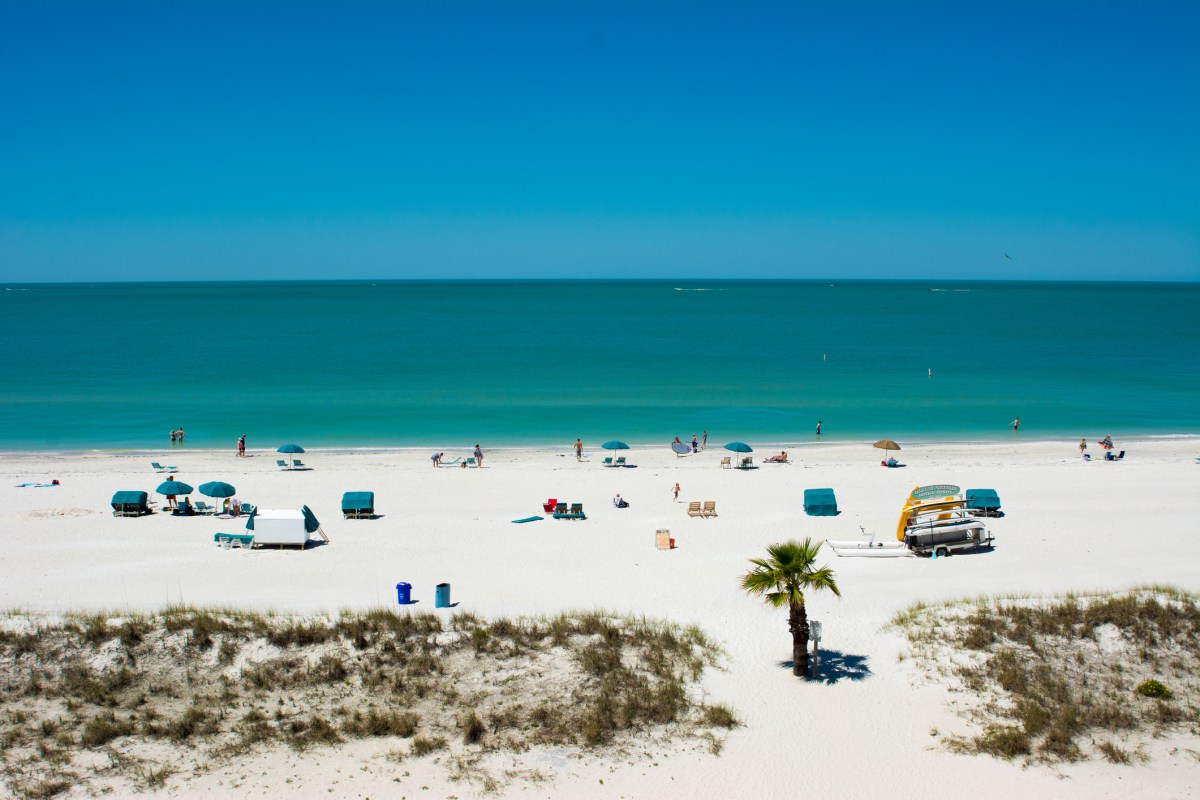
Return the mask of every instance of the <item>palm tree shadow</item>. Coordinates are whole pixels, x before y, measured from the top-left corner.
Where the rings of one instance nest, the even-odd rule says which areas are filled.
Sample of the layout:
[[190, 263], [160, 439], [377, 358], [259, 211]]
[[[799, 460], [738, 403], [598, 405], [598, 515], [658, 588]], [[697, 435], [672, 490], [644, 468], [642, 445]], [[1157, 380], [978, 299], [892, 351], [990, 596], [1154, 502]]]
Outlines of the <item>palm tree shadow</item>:
[[[873, 675], [868, 663], [869, 656], [851, 654], [821, 648], [819, 652], [820, 659], [814, 680], [828, 684], [834, 684], [844, 680], [861, 681]], [[791, 670], [793, 666], [793, 660], [779, 662], [779, 666]]]

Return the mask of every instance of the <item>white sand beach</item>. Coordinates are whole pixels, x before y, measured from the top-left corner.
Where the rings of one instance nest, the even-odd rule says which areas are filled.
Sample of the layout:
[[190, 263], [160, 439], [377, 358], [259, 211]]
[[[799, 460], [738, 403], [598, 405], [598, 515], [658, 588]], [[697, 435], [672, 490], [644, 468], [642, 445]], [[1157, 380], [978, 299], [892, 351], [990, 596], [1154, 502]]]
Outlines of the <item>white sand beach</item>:
[[[665, 447], [622, 452], [634, 468], [602, 468], [599, 443], [585, 443], [591, 458], [578, 464], [570, 450], [488, 450], [483, 469], [431, 468], [428, 450], [304, 454], [309, 471], [279, 471], [274, 452], [173, 451], [150, 454], [11, 454], [0, 457], [0, 607], [53, 614], [73, 610], [156, 610], [173, 603], [306, 612], [396, 605], [395, 583], [410, 582], [418, 611], [433, 611], [435, 583], [450, 582], [456, 608], [488, 616], [544, 614], [567, 609], [607, 609], [699, 625], [727, 651], [723, 670], [709, 670], [703, 684], [712, 701], [730, 705], [743, 720], [718, 756], [695, 748], [612, 757], [533, 750], [522, 758], [548, 775], [547, 783], [515, 783], [502, 790], [505, 797], [637, 798], [834, 796], [841, 798], [1184, 798], [1200, 796], [1200, 737], [1190, 734], [1153, 741], [1148, 763], [1121, 767], [1096, 759], [1051, 768], [945, 752], [939, 737], [968, 729], [949, 704], [954, 698], [899, 657], [907, 645], [897, 632], [883, 629], [892, 615], [914, 602], [989, 594], [1113, 590], [1154, 583], [1200, 592], [1200, 439], [1181, 437], [1116, 442], [1129, 453], [1122, 462], [1081, 461], [1074, 441], [904, 444], [900, 469], [884, 469], [870, 444], [820, 443], [788, 448], [791, 462], [747, 471], [721, 469], [722, 448], [679, 459]], [[794, 538], [857, 538], [860, 526], [891, 539], [903, 500], [914, 486], [938, 483], [997, 489], [1006, 516], [988, 522], [996, 538], [995, 551], [936, 559], [822, 559], [835, 569], [843, 597], [816, 592], [807, 600], [810, 618], [823, 621], [826, 681], [801, 681], [792, 676], [786, 614], [742, 593], [737, 579], [768, 544]], [[203, 776], [175, 776], [162, 796], [263, 797], [469, 797], [479, 793], [419, 759], [390, 764], [371, 741], [334, 749], [260, 753]], [[331, 541], [305, 550], [222, 550], [211, 541], [217, 530], [240, 532], [243, 523], [203, 516], [114, 518], [108, 504], [115, 490], [152, 490], [166, 477], [151, 470], [151, 460], [177, 466], [176, 477], [195, 486], [214, 479], [234, 484], [240, 499], [272, 510], [311, 506]], [[537, 513], [548, 498], [585, 504], [586, 521], [510, 522]], [[807, 517], [801, 508], [804, 488], [833, 487], [842, 513], [835, 517]], [[374, 491], [378, 520], [343, 520], [339, 505], [343, 491]], [[687, 501], [716, 500], [717, 518], [688, 518]], [[669, 527], [678, 549], [656, 551], [654, 530]], [[16, 486], [53, 479], [62, 483], [53, 489]], [[615, 492], [630, 501], [630, 509], [612, 507]]]

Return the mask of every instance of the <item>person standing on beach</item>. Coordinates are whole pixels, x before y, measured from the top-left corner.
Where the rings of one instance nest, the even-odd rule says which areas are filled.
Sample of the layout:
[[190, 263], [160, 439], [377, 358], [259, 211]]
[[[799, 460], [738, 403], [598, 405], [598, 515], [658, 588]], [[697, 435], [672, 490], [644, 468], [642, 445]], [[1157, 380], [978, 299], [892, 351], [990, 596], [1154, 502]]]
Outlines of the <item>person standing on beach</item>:
[[681, 490], [678, 482], [674, 484], [673, 491], [673, 502], [678, 502], [678, 498]]
[[246, 441], [246, 435], [242, 434], [239, 438], [237, 444], [237, 453], [238, 457], [245, 457]]
[[1085, 438], [1081, 438], [1079, 445], [1079, 449], [1082, 457], [1084, 455], [1087, 449], [1087, 443]]
[[582, 452], [583, 446], [580, 438], [577, 438], [574, 447], [577, 462], [581, 462], [582, 458]]
[[698, 453], [699, 449], [699, 445], [698, 440], [695, 434], [693, 432], [691, 442], [692, 453], [694, 454]]
[[434, 453], [431, 457], [432, 465], [435, 469], [440, 466], [443, 453], [437, 452], [439, 453]]
[[706, 449], [707, 437], [707, 431], [705, 430], [702, 435], [701, 446], [702, 450]]
[[816, 423], [815, 433], [818, 438], [821, 434], [821, 429], [822, 421], [819, 420], [817, 424]]
[[483, 454], [480, 445], [476, 443], [473, 456], [474, 455], [476, 462], [477, 467], [482, 467]]
[[1019, 418], [1014, 418], [1011, 424], [1011, 426], [1014, 432], [1017, 432], [1020, 426], [1020, 422]]

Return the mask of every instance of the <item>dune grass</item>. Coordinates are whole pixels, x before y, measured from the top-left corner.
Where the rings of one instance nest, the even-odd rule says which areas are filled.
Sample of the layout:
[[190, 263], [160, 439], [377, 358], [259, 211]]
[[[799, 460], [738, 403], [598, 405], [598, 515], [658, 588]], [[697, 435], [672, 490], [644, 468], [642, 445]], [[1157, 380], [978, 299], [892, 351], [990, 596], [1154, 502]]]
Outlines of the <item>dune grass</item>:
[[1118, 765], [1143, 761], [1142, 742], [1181, 729], [1200, 735], [1200, 603], [1196, 596], [1171, 587], [1152, 586], [1124, 592], [1044, 598], [979, 598], [934, 606], [918, 604], [897, 614], [891, 625], [905, 633], [913, 649], [909, 656], [928, 673], [968, 694], [969, 702], [961, 705], [975, 732], [947, 740], [950, 749], [1029, 762], [1072, 762], [1098, 756]]
[[481, 756], [494, 751], [520, 752], [538, 744], [587, 749], [639, 741], [639, 737], [694, 738], [719, 753], [715, 735], [739, 724], [731, 708], [703, 703], [695, 683], [722, 653], [698, 628], [600, 612], [570, 613], [548, 618], [488, 620], [467, 612], [444, 616], [376, 610], [304, 618], [224, 609], [173, 607], [154, 615], [94, 614], [51, 619], [12, 611], [0, 619], [0, 751], [8, 790], [17, 797], [49, 797], [81, 784], [158, 789], [175, 773], [211, 770], [246, 749], [331, 747], [355, 739], [387, 739], [396, 758], [449, 758], [448, 771], [493, 788], [499, 784], [479, 766]]

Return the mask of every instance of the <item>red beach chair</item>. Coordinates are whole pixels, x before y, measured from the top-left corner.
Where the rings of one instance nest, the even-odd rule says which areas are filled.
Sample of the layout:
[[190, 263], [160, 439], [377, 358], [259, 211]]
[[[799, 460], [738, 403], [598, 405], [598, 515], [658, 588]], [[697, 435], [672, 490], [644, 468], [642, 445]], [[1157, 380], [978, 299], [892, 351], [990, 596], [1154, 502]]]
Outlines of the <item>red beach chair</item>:
[[551, 498], [543, 504], [544, 511], [548, 513], [552, 513], [555, 509], [557, 502], [557, 498]]

